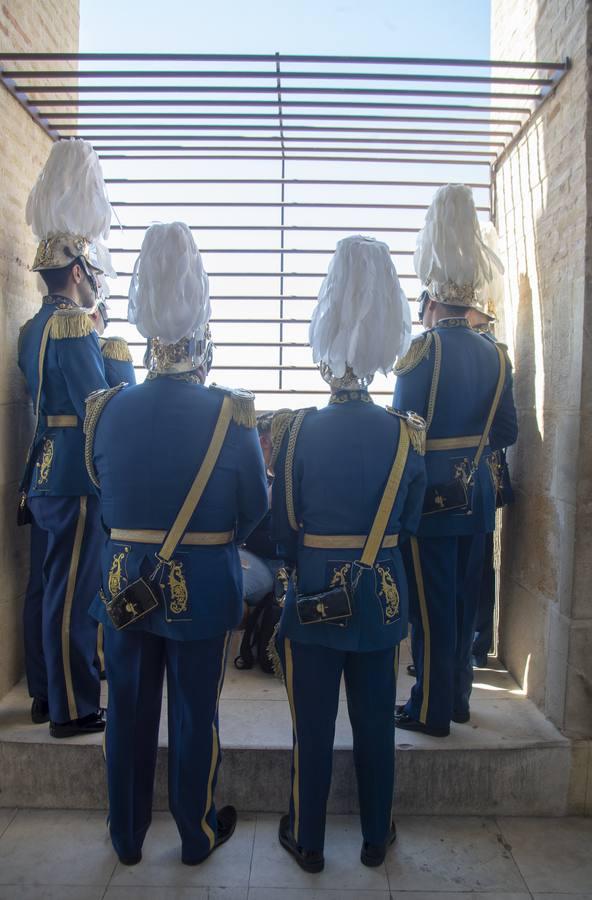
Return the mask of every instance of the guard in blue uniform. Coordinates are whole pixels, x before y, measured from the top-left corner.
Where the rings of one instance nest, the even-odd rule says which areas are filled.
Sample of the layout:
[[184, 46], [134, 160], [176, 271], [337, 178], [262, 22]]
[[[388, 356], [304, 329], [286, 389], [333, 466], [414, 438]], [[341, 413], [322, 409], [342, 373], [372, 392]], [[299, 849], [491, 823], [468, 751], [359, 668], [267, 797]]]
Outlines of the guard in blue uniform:
[[[102, 355], [88, 312], [96, 304], [98, 267], [91, 243], [99, 219], [107, 229], [110, 215], [97, 156], [87, 142], [75, 141], [54, 144], [47, 164], [31, 194], [27, 211], [34, 232], [41, 238], [32, 270], [40, 273], [49, 289], [37, 314], [22, 327], [19, 340], [18, 363], [25, 376], [37, 416], [36, 428], [21, 485], [21, 519], [32, 519], [30, 579], [24, 607], [26, 666], [34, 722], [50, 721], [50, 734], [61, 737], [104, 730], [104, 720], [99, 709], [99, 679], [94, 663], [97, 627], [87, 612], [99, 584], [101, 535], [98, 501], [85, 469], [83, 424], [87, 394], [106, 387]], [[78, 188], [82, 173], [95, 172], [94, 189], [89, 197]]]
[[491, 465], [493, 450], [514, 443], [518, 434], [512, 392], [512, 373], [505, 352], [472, 330], [464, 314], [499, 261], [481, 242], [471, 191], [463, 185], [448, 185], [438, 190], [428, 213], [415, 256], [416, 271], [428, 288], [421, 297], [420, 314], [426, 331], [414, 340], [406, 357], [397, 364], [394, 405], [417, 410], [427, 421], [426, 465], [428, 478], [424, 508], [417, 538], [411, 540], [406, 562], [411, 591], [412, 647], [417, 680], [407, 704], [397, 709], [396, 727], [437, 736], [448, 736], [451, 722], [469, 721], [469, 700], [472, 684], [471, 650], [487, 534], [495, 528], [495, 493]]
[[[168, 677], [169, 803], [181, 837], [183, 863], [198, 864], [233, 834], [237, 817], [233, 806], [216, 811], [214, 795], [220, 758], [218, 707], [230, 634], [242, 616], [242, 575], [237, 547], [265, 514], [268, 504], [266, 474], [256, 429], [253, 394], [203, 386], [212, 357], [207, 324], [210, 310], [207, 276], [187, 225], [153, 225], [145, 235], [140, 261], [130, 287], [129, 318], [149, 340], [149, 373], [143, 385], [108, 391], [89, 399], [86, 425], [89, 472], [100, 490], [101, 518], [109, 534], [102, 549], [102, 588], [92, 607], [92, 615], [104, 625], [105, 658], [109, 688], [109, 711], [106, 745], [110, 833], [115, 850], [124, 865], [138, 862], [150, 822], [164, 674]], [[113, 623], [111, 607], [136, 580], [152, 575], [167, 532], [174, 523], [202, 463], [213, 455], [214, 464], [202, 495], [171, 557], [154, 578], [158, 606], [119, 631]], [[223, 441], [213, 441], [215, 427], [229, 400], [233, 415]], [[123, 600], [125, 607], [135, 613], [134, 601]], [[178, 272], [178, 282], [171, 282], [169, 272]]]
[[284, 557], [296, 567], [275, 641], [290, 703], [293, 726], [292, 782], [289, 812], [280, 822], [279, 840], [305, 871], [319, 872], [323, 867], [326, 808], [331, 779], [333, 744], [341, 678], [345, 678], [349, 714], [352, 727], [363, 839], [361, 859], [368, 866], [380, 865], [396, 833], [392, 818], [394, 771], [394, 716], [398, 646], [407, 629], [407, 586], [400, 547], [418, 527], [425, 484], [423, 453], [424, 423], [407, 413], [376, 406], [367, 389], [376, 371], [389, 369], [404, 346], [409, 325], [408, 306], [385, 244], [356, 236], [339, 241], [311, 323], [310, 338], [314, 359], [332, 390], [327, 407], [277, 415], [272, 432], [277, 454], [272, 502], [273, 530]]

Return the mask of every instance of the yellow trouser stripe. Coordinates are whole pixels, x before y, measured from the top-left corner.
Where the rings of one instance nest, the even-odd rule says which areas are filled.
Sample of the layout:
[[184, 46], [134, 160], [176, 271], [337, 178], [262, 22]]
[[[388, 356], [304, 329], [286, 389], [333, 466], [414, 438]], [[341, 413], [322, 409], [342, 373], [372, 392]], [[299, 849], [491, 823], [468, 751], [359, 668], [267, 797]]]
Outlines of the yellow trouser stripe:
[[418, 542], [416, 537], [411, 537], [411, 545], [413, 562], [421, 616], [424, 638], [423, 681], [423, 696], [419, 719], [422, 724], [426, 724], [429, 698], [430, 664], [430, 630], [423, 577]]
[[298, 841], [299, 833], [299, 750], [297, 734], [297, 724], [293, 690], [293, 661], [291, 643], [289, 639], [285, 639], [284, 645], [285, 651], [285, 679], [293, 725], [293, 763], [294, 773], [292, 787], [292, 795], [294, 810], [294, 827], [293, 831], [296, 841]]
[[[359, 549], [364, 547], [367, 539], [367, 535], [322, 535], [306, 533], [303, 536], [303, 546], [311, 548], [322, 549]], [[381, 545], [384, 548], [395, 548], [398, 544], [399, 535], [386, 535]]]
[[215, 834], [207, 821], [207, 816], [212, 805], [213, 786], [213, 782], [219, 755], [219, 738], [215, 720], [217, 715], [220, 697], [225, 671], [227, 651], [230, 634], [231, 633], [227, 631], [224, 643], [222, 658], [221, 668], [218, 681], [216, 703], [214, 720], [212, 723], [212, 748], [210, 769], [208, 779], [205, 809], [201, 821], [201, 828], [208, 838], [210, 849], [214, 849], [215, 839]]
[[99, 622], [97, 632], [97, 654], [99, 662], [100, 672], [102, 674], [105, 670], [104, 645], [104, 631], [102, 623]]
[[70, 719], [78, 719], [78, 714], [74, 692], [70, 659], [70, 628], [71, 614], [81, 550], [85, 527], [87, 507], [87, 499], [84, 495], [80, 500], [80, 506], [68, 576], [62, 620], [61, 636], [62, 644], [62, 657], [66, 690]]

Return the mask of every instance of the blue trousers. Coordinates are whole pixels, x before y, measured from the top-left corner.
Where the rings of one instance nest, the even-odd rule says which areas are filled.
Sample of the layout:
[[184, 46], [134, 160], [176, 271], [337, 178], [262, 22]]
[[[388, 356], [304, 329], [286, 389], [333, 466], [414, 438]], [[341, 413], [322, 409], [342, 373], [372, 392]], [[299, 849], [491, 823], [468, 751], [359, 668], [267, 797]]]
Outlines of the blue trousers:
[[494, 546], [494, 533], [487, 533], [482, 576], [479, 592], [473, 647], [472, 652], [474, 656], [485, 656], [491, 650], [493, 643], [495, 595]]
[[192, 641], [171, 640], [143, 631], [116, 631], [107, 625], [104, 630], [104, 651], [109, 690], [109, 701], [106, 734], [106, 752], [111, 840], [120, 857], [134, 857], [139, 853], [151, 821], [153, 791], [162, 700], [163, 677], [166, 668], [168, 709], [168, 780], [169, 806], [181, 836], [183, 860], [196, 862], [204, 858], [214, 846], [217, 824], [214, 794], [221, 757], [218, 727], [218, 708], [225, 670], [229, 632], [208, 640]]
[[[100, 584], [100, 553], [104, 537], [101, 526], [98, 497], [32, 497], [28, 503], [34, 521], [32, 538], [41, 545], [45, 537], [45, 549], [41, 573], [32, 571], [27, 599], [25, 616], [26, 628], [25, 646], [34, 648], [29, 685], [42, 691], [45, 683], [51, 721], [60, 723], [97, 713], [100, 701], [100, 682], [95, 664], [97, 626], [87, 613]], [[41, 627], [42, 653], [45, 665], [46, 681], [41, 670], [41, 650], [39, 646], [39, 627]], [[40, 556], [34, 556], [31, 563], [38, 567]]]
[[324, 846], [326, 811], [332, 772], [333, 747], [341, 678], [344, 674], [349, 716], [353, 734], [353, 750], [358, 789], [361, 825], [364, 840], [377, 844], [387, 840], [391, 823], [394, 782], [394, 710], [396, 694], [396, 665], [398, 661], [398, 648], [362, 653], [339, 651], [321, 646], [298, 643], [286, 639], [277, 642], [289, 700], [293, 726], [293, 745], [290, 808], [291, 828], [298, 844], [308, 850], [322, 851]]
[[47, 533], [33, 520], [31, 524], [30, 541], [30, 571], [23, 611], [23, 627], [26, 677], [30, 696], [47, 701], [48, 697], [47, 671], [43, 649], [43, 627], [44, 563], [47, 550]]
[[473, 676], [471, 657], [478, 598], [483, 566], [485, 533], [466, 536], [420, 537], [411, 539], [404, 553], [410, 594], [410, 617], [412, 624], [412, 652], [417, 679], [405, 708], [411, 717], [434, 728], [447, 728], [454, 714], [460, 716], [468, 712]]

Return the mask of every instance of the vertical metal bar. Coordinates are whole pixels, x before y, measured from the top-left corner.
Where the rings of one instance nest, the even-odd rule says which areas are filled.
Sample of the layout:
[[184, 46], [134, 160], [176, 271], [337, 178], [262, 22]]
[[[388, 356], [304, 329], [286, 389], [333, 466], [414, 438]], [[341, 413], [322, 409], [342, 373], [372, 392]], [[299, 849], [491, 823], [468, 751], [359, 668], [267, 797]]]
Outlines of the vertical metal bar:
[[281, 154], [281, 176], [280, 243], [280, 303], [279, 316], [280, 320], [279, 331], [279, 364], [278, 379], [279, 389], [283, 390], [283, 368], [284, 356], [283, 352], [284, 332], [283, 328], [284, 308], [284, 298], [285, 228], [285, 189], [286, 165], [282, 107], [280, 56], [279, 52], [276, 52], [276, 61], [278, 108]]

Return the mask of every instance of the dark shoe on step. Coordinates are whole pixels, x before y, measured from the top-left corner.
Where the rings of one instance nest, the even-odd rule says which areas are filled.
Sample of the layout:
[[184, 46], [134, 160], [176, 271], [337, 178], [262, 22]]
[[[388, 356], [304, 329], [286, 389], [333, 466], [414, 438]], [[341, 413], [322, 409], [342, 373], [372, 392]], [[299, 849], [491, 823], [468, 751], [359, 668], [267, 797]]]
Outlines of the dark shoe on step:
[[31, 719], [34, 724], [43, 724], [49, 722], [49, 710], [48, 701], [44, 699], [35, 697], [32, 702], [31, 711]]
[[232, 836], [235, 830], [237, 822], [237, 810], [232, 806], [229, 805], [224, 807], [217, 812], [217, 830], [214, 844], [210, 851], [204, 856], [197, 859], [182, 856], [182, 860], [183, 864], [190, 866], [198, 865], [205, 861], [217, 848], [229, 840]]
[[50, 722], [50, 735], [55, 738], [66, 738], [86, 734], [99, 733], [104, 731], [105, 727], [105, 711], [101, 709], [97, 712], [78, 719], [72, 720], [62, 723]]
[[450, 732], [450, 728], [439, 728], [431, 727], [416, 720], [411, 717], [403, 709], [399, 713], [398, 708], [395, 714], [395, 727], [399, 729], [428, 735], [436, 737], [444, 737], [448, 736]]
[[308, 851], [297, 845], [296, 841], [290, 827], [290, 815], [284, 815], [280, 821], [278, 837], [281, 844], [293, 857], [299, 866], [305, 871], [311, 873], [318, 873], [322, 871], [324, 867], [324, 857], [322, 852], [318, 851]]
[[453, 712], [452, 717], [452, 721], [459, 724], [464, 724], [470, 722], [470, 712], [469, 707], [465, 710]]
[[416, 668], [414, 664], [410, 664], [406, 666], [406, 670], [409, 676], [414, 677], [416, 677]]
[[478, 654], [472, 656], [472, 664], [473, 668], [477, 668], [482, 669], [488, 667], [488, 654], [486, 653], [484, 654]]
[[381, 844], [374, 844], [364, 841], [362, 845], [361, 854], [361, 862], [368, 867], [378, 867], [383, 863], [389, 846], [396, 840], [397, 835], [395, 822], [392, 822], [390, 832], [387, 841]]
[[138, 864], [142, 860], [142, 856], [141, 852], [136, 855], [138, 856], [128, 857], [119, 857], [119, 861], [121, 865], [128, 866], [134, 866]]

